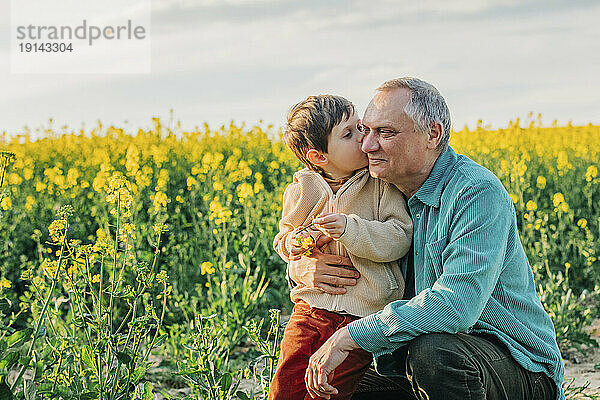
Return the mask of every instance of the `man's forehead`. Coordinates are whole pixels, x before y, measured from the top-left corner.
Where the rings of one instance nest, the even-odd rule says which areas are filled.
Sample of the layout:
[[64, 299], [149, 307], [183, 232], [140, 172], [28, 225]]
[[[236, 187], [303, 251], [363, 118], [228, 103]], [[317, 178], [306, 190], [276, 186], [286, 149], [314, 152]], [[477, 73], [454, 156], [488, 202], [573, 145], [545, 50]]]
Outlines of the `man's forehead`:
[[391, 89], [385, 89], [377, 92], [373, 98], [371, 102], [375, 107], [380, 108], [394, 108], [398, 107], [403, 108], [410, 99], [411, 93], [409, 89], [405, 88], [395, 88]]
[[379, 126], [392, 125], [402, 119], [404, 115], [404, 108], [410, 98], [410, 92], [402, 88], [394, 89], [381, 91], [376, 94], [367, 107], [363, 119], [363, 123], [366, 125], [377, 125]]

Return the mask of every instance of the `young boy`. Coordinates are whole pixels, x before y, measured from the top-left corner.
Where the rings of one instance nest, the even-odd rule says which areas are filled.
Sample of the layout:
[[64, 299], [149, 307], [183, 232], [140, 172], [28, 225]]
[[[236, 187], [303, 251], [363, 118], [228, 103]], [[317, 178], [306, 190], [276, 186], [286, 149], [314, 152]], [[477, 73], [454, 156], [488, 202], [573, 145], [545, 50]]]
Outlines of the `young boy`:
[[[354, 320], [381, 310], [389, 302], [403, 298], [404, 281], [397, 262], [409, 250], [412, 233], [412, 225], [403, 196], [395, 186], [369, 176], [367, 155], [361, 151], [362, 132], [359, 118], [352, 103], [343, 97], [328, 95], [311, 96], [293, 107], [289, 114], [284, 138], [288, 146], [307, 167], [295, 173], [293, 181], [285, 190], [283, 198], [283, 215], [279, 224], [280, 230], [274, 240], [274, 248], [286, 262], [313, 247], [320, 233], [335, 239], [320, 250], [349, 257], [361, 276], [356, 286], [348, 286], [344, 295], [330, 295], [318, 289], [298, 284], [291, 289], [291, 298], [295, 305], [282, 339], [279, 363], [270, 388], [269, 400], [310, 399], [305, 387], [304, 376], [310, 356], [336, 331]], [[371, 354], [363, 350], [353, 352], [335, 371], [331, 383], [340, 393], [334, 399], [350, 399], [361, 377], [372, 362]]]

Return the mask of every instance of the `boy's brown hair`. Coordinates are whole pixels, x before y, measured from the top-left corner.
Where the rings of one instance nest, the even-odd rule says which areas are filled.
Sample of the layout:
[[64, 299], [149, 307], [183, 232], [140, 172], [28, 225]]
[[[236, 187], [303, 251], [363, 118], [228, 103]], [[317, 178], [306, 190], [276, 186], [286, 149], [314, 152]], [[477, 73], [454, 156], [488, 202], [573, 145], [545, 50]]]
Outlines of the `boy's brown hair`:
[[292, 107], [287, 118], [287, 125], [284, 134], [284, 140], [300, 161], [309, 168], [317, 172], [322, 173], [320, 168], [312, 164], [306, 157], [307, 150], [314, 149], [327, 153], [327, 148], [328, 138], [331, 133], [334, 126], [349, 118], [355, 111], [354, 105], [348, 100], [340, 96], [332, 95], [318, 95], [316, 96], [310, 96], [301, 102]]

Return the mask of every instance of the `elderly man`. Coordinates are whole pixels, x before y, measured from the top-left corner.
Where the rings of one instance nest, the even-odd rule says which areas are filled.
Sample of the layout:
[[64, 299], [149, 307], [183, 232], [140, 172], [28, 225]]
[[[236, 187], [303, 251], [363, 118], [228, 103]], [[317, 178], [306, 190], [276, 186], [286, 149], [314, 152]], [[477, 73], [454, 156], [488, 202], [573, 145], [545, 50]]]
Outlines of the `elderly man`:
[[[380, 312], [358, 320], [337, 332], [311, 357], [305, 380], [312, 397], [330, 398], [338, 391], [327, 382], [351, 349], [363, 348], [376, 355], [376, 370], [383, 375], [398, 376], [399, 388], [391, 399], [564, 399], [562, 387], [564, 368], [556, 341], [554, 328], [536, 293], [532, 272], [520, 241], [512, 201], [501, 183], [491, 172], [449, 147], [450, 115], [445, 100], [432, 85], [416, 78], [400, 78], [383, 83], [366, 109], [363, 121], [364, 133], [362, 148], [368, 155], [370, 174], [395, 184], [406, 197], [414, 225], [413, 249], [400, 266], [416, 296], [391, 303]], [[351, 265], [347, 259], [315, 251], [311, 256], [289, 264], [290, 280], [321, 288], [330, 293], [344, 293], [344, 285], [354, 284], [359, 273], [339, 266]]]

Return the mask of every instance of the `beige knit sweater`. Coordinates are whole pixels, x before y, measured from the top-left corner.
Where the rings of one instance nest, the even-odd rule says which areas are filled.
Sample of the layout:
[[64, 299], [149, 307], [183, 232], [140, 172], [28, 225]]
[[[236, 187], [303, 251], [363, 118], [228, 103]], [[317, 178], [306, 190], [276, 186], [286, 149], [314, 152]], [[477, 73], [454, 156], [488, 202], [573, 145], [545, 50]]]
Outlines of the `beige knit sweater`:
[[391, 301], [401, 299], [404, 291], [404, 280], [397, 262], [402, 257], [409, 251], [412, 234], [412, 224], [403, 195], [396, 187], [386, 182], [371, 177], [366, 168], [358, 171], [334, 193], [329, 185], [320, 174], [305, 168], [295, 173], [293, 182], [287, 186], [283, 198], [283, 214], [279, 224], [279, 231], [274, 240], [274, 248], [285, 261], [289, 262], [286, 239], [296, 227], [310, 224], [313, 217], [325, 212], [343, 213], [348, 215], [346, 229], [339, 239], [330, 242], [323, 252], [348, 256], [361, 275], [356, 286], [346, 286], [347, 292], [342, 295], [331, 295], [317, 289], [298, 284], [291, 291], [291, 301], [303, 300], [313, 307], [364, 317], [380, 310]]

